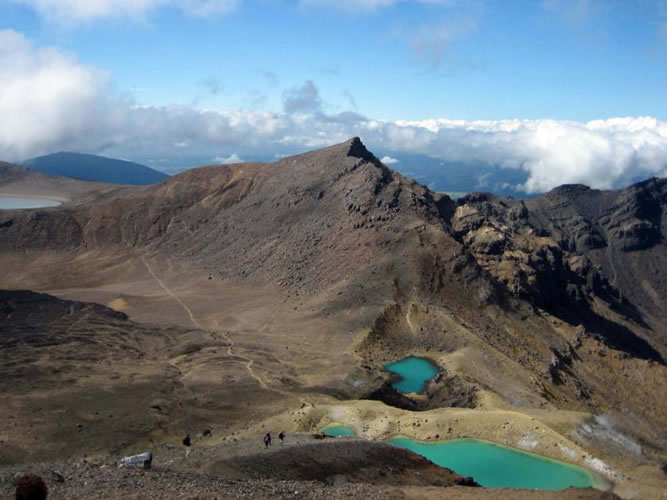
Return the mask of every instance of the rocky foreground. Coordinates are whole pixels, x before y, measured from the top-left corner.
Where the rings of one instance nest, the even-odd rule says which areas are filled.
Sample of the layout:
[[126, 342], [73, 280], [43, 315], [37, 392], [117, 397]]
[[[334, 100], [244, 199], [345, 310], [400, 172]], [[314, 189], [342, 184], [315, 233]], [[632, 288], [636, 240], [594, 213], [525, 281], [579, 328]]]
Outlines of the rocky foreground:
[[305, 498], [320, 499], [357, 498], [380, 499], [423, 498], [487, 498], [490, 493], [496, 498], [613, 499], [616, 495], [589, 489], [573, 489], [557, 492], [536, 492], [525, 490], [491, 490], [478, 487], [474, 481], [460, 476], [407, 451], [382, 443], [356, 439], [319, 439], [306, 435], [290, 435], [284, 443], [275, 442], [268, 450], [257, 440], [244, 439], [223, 445], [196, 444], [186, 458], [185, 447], [161, 445], [156, 448], [151, 469], [120, 467], [116, 462], [99, 458], [88, 458], [63, 462], [55, 462], [0, 468], [0, 492], [10, 497], [16, 481], [25, 472], [35, 472], [46, 480], [50, 491], [50, 498], [84, 499], [95, 498], [119, 499], [200, 498]]

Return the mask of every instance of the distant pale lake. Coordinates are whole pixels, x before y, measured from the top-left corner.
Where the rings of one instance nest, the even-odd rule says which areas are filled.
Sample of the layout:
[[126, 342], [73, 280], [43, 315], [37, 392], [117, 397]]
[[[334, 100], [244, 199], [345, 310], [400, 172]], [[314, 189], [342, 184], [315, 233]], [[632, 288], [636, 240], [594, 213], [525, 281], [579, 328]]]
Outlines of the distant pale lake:
[[17, 197], [0, 196], [0, 209], [21, 209], [38, 208], [58, 206], [61, 202], [54, 200], [39, 198]]

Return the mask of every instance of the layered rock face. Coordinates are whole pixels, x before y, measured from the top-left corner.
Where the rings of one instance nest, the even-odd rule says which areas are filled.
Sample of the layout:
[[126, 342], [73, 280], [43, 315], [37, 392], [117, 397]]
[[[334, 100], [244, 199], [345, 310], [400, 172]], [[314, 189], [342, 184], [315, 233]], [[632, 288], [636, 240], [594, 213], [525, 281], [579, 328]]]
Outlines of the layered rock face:
[[[663, 362], [665, 339], [660, 319], [667, 299], [664, 279], [660, 270], [667, 264], [664, 231], [667, 220], [667, 179], [650, 179], [621, 191], [596, 191], [580, 185], [562, 186], [539, 198], [527, 201], [496, 197], [485, 193], [471, 194], [460, 200], [451, 223], [454, 234], [474, 256], [476, 261], [512, 294], [571, 322], [588, 323], [596, 321], [592, 314], [607, 316], [612, 310], [641, 327], [653, 326], [652, 339], [639, 339], [628, 331], [617, 334], [613, 342], [636, 355]], [[619, 325], [604, 324], [604, 318], [599, 318], [612, 338]]]

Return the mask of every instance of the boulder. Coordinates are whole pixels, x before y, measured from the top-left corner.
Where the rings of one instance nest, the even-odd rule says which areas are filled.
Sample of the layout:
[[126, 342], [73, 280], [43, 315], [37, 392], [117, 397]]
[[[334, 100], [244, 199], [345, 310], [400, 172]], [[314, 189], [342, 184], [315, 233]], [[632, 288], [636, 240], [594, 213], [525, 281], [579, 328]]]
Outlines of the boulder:
[[150, 469], [152, 464], [153, 457], [151, 452], [145, 452], [137, 455], [125, 457], [120, 460], [119, 466], [136, 467], [142, 467], [145, 469]]

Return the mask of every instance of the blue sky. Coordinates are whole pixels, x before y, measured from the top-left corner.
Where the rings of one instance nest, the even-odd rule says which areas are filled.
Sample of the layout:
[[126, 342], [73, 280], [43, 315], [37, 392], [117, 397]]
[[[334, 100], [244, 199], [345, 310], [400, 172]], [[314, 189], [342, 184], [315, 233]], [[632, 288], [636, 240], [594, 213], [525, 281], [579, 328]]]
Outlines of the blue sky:
[[[292, 1], [246, 1], [230, 12], [203, 17], [167, 7], [146, 10], [142, 17], [114, 15], [76, 21], [46, 17], [28, 5], [4, 1], [0, 10], [1, 28], [18, 30], [39, 45], [55, 45], [75, 54], [83, 62], [109, 70], [119, 91], [130, 93], [137, 102], [147, 104], [197, 103], [204, 106], [257, 107], [281, 111], [281, 89], [313, 79], [330, 110], [351, 108], [350, 95], [361, 112], [378, 118], [415, 120], [437, 116], [466, 119], [545, 118], [588, 120], [612, 116], [650, 115], [667, 120], [667, 39], [661, 35], [661, 4], [647, 1], [591, 2], [563, 1], [559, 2], [517, 1], [501, 2], [457, 2], [437, 3], [399, 2], [382, 9], [342, 9], [302, 6]], [[215, 81], [220, 90], [214, 96], [202, 83]], [[421, 37], [425, 47], [417, 48]]]
[[[8, 160], [61, 148], [74, 148], [132, 158], [189, 157], [219, 159], [282, 154], [332, 143], [356, 134], [380, 150], [423, 153], [450, 161], [485, 161], [528, 171], [540, 189], [561, 179], [613, 185], [639, 170], [662, 175], [667, 163], [667, 0], [545, 0], [541, 1], [429, 0], [1, 0], [0, 7], [1, 56], [16, 64], [16, 79], [5, 75], [0, 82], [0, 112], [25, 126], [24, 134], [0, 133], [0, 154]], [[33, 101], [35, 94], [44, 95], [39, 109]], [[551, 149], [567, 147], [565, 156]], [[585, 168], [569, 167], [581, 160]], [[53, 124], [51, 136], [45, 124]]]

